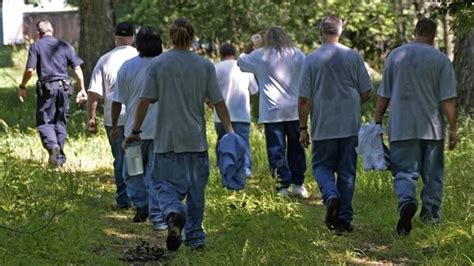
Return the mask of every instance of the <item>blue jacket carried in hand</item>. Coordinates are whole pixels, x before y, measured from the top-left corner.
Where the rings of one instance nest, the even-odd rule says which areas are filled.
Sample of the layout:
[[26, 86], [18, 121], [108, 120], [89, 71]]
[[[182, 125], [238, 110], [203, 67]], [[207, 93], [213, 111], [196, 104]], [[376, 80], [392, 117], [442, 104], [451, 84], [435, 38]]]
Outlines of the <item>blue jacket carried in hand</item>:
[[223, 187], [234, 190], [240, 190], [245, 187], [246, 177], [245, 169], [244, 165], [245, 161], [245, 140], [238, 135], [234, 133], [230, 133], [223, 136], [217, 144], [217, 163], [221, 174], [222, 182]]

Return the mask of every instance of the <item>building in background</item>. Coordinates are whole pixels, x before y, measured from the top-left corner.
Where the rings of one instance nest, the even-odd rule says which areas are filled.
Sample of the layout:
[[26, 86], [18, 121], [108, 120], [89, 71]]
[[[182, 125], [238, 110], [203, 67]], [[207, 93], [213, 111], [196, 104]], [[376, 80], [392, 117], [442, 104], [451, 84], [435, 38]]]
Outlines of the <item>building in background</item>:
[[47, 19], [51, 21], [54, 29], [54, 35], [74, 45], [79, 44], [80, 24], [79, 12], [76, 7], [68, 6], [64, 0], [38, 0], [36, 5], [27, 5], [21, 0], [1, 0], [0, 5], [0, 44], [7, 45], [11, 45], [22, 44], [26, 42], [32, 42], [38, 38], [35, 25], [38, 20]]

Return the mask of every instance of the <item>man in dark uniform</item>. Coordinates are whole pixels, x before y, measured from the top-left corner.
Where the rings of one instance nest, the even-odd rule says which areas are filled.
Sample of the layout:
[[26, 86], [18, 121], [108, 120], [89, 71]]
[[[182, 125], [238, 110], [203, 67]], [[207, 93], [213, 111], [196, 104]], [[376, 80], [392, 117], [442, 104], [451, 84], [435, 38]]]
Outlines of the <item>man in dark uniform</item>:
[[80, 89], [77, 95], [76, 102], [81, 103], [87, 101], [87, 95], [85, 90], [82, 70], [80, 66], [83, 62], [76, 54], [71, 45], [66, 42], [53, 37], [53, 28], [49, 20], [42, 20], [37, 23], [37, 28], [40, 39], [35, 43], [30, 46], [26, 68], [24, 72], [21, 84], [18, 91], [18, 96], [21, 101], [27, 96], [26, 85], [33, 75], [33, 71], [37, 70], [38, 80], [36, 86], [37, 99], [36, 120], [36, 125], [44, 147], [49, 152], [49, 164], [56, 166], [62, 166], [66, 159], [63, 148], [66, 140], [66, 126], [69, 115], [69, 99], [73, 89], [67, 71], [68, 65], [73, 69], [75, 79]]

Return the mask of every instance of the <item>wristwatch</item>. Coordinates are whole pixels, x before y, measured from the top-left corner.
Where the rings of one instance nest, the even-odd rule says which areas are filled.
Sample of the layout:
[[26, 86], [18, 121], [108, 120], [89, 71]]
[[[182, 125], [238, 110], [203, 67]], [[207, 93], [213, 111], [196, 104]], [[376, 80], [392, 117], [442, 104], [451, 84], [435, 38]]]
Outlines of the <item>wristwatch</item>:
[[22, 85], [19, 85], [19, 89], [26, 89], [26, 86]]
[[302, 130], [307, 130], [308, 128], [308, 126], [300, 126], [299, 129]]
[[134, 135], [138, 135], [143, 131], [139, 130], [132, 129], [131, 134]]

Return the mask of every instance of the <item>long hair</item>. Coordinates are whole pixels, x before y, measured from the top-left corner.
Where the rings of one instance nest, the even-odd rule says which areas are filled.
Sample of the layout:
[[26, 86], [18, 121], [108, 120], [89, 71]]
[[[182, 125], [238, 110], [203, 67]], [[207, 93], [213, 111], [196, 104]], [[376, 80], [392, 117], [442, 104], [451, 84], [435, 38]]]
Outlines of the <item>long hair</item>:
[[263, 39], [263, 45], [265, 49], [275, 49], [281, 52], [287, 49], [290, 49], [294, 47], [293, 43], [289, 37], [286, 33], [281, 27], [275, 26], [274, 27], [270, 27], [266, 32]]
[[154, 28], [150, 26], [143, 26], [139, 31], [136, 37], [136, 45], [139, 52], [139, 57], [154, 57], [160, 55], [162, 52], [162, 42], [161, 37], [158, 31]]
[[193, 40], [194, 36], [194, 31], [193, 27], [191, 23], [188, 19], [184, 18], [179, 18], [175, 20], [171, 26], [170, 31], [169, 30], [171, 40], [173, 45], [181, 47], [189, 47], [191, 44]]

